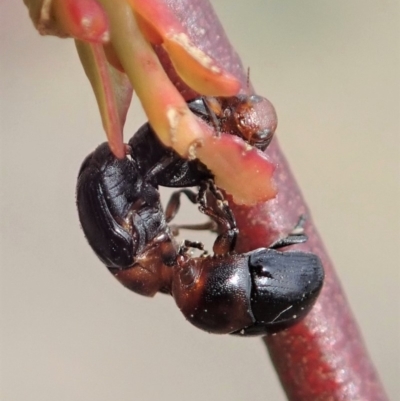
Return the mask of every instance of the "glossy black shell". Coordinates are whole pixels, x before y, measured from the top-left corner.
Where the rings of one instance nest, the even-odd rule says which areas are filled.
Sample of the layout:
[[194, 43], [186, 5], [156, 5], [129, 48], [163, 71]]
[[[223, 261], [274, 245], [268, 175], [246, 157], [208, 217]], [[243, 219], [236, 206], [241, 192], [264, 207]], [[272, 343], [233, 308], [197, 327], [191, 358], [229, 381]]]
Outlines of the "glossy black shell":
[[324, 272], [321, 261], [317, 255], [298, 251], [290, 251], [282, 252], [266, 248], [262, 248], [248, 253], [248, 261], [252, 284], [251, 299], [252, 311], [255, 321], [253, 325], [242, 330], [239, 334], [259, 334], [281, 330], [302, 319], [309, 311], [315, 302], [323, 284]]
[[139, 129], [129, 142], [131, 149], [131, 158], [137, 162], [138, 170], [142, 175], [146, 175], [164, 161], [168, 160], [168, 164], [160, 172], [154, 176], [153, 180], [156, 185], [171, 187], [184, 187], [197, 186], [203, 180], [212, 178], [213, 176], [206, 166], [197, 159], [190, 161], [179, 156], [173, 149], [165, 147], [158, 138], [150, 125], [146, 123]]
[[268, 248], [261, 248], [245, 254], [235, 254], [190, 260], [173, 283], [173, 294], [181, 311], [192, 324], [203, 330], [219, 334], [230, 333], [240, 335], [259, 335], [276, 332], [292, 325], [303, 318], [311, 309], [323, 285], [324, 273], [320, 259], [314, 254], [302, 252], [281, 252]]
[[85, 159], [79, 172], [77, 188], [77, 204], [80, 221], [86, 237], [91, 247], [104, 264], [109, 267], [122, 268], [127, 268], [133, 265], [135, 255], [143, 250], [147, 243], [153, 239], [166, 225], [160, 202], [157, 187], [146, 181], [139, 171], [136, 162], [129, 158], [117, 159], [111, 152], [107, 143], [104, 143]]

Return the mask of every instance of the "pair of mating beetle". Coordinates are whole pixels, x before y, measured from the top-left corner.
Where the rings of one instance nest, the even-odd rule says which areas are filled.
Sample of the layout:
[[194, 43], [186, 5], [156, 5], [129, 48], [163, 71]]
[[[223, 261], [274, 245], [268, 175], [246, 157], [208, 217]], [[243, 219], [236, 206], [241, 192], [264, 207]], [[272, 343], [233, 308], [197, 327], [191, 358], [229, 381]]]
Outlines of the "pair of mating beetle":
[[[238, 232], [234, 216], [219, 190], [215, 187], [212, 174], [200, 161], [182, 159], [177, 153], [161, 144], [149, 124], [144, 124], [130, 141], [127, 157], [122, 160], [115, 158], [105, 142], [85, 159], [79, 173], [77, 188], [77, 203], [80, 221], [86, 237], [93, 250], [110, 271], [124, 286], [142, 295], [151, 296], [158, 292], [171, 294], [187, 320], [207, 332], [246, 335], [267, 334], [291, 326], [305, 316], [315, 302], [323, 283], [323, 268], [319, 258], [314, 254], [301, 252], [281, 252], [276, 249], [308, 240], [301, 230], [297, 230], [268, 247], [242, 254], [234, 253], [235, 243]], [[265, 99], [254, 95], [229, 98], [199, 98], [189, 102], [189, 109], [215, 128], [241, 137], [263, 151], [272, 139], [273, 129], [258, 124], [256, 116], [251, 116], [252, 106]], [[189, 248], [203, 248], [200, 243], [186, 241], [180, 246], [175, 242], [173, 228], [168, 224], [178, 211], [180, 194], [185, 194], [222, 231], [215, 241], [212, 255], [193, 256]], [[164, 213], [160, 201], [158, 186], [184, 188], [174, 193]], [[185, 188], [197, 185], [198, 193]]]

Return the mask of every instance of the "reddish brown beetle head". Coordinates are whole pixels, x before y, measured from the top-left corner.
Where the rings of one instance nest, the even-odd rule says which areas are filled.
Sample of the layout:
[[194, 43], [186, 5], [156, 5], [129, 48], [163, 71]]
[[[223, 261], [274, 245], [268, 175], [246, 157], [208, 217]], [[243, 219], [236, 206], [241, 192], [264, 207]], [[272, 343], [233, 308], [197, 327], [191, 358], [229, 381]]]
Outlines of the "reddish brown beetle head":
[[238, 96], [238, 103], [232, 109], [232, 114], [233, 118], [236, 123], [236, 127], [245, 141], [246, 141], [250, 144], [264, 151], [271, 141], [277, 126], [277, 118], [275, 110], [271, 103], [266, 99], [258, 95], [244, 96]]

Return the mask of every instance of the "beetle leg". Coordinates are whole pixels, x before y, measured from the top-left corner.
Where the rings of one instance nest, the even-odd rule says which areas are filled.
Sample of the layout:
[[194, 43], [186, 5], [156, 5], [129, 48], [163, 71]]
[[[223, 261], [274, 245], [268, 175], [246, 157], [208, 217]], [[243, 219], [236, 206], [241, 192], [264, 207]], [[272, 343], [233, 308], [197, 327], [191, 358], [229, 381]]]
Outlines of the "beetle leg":
[[171, 152], [169, 152], [169, 153], [161, 158], [159, 162], [158, 162], [151, 168], [146, 172], [145, 177], [144, 177], [146, 181], [151, 182], [156, 175], [164, 171], [168, 165], [169, 165], [176, 160], [176, 159], [175, 155]]
[[216, 239], [213, 246], [213, 251], [215, 255], [223, 255], [228, 254], [233, 252], [235, 248], [238, 234], [238, 229], [236, 228], [232, 228], [220, 234]]
[[304, 234], [304, 226], [307, 219], [307, 216], [303, 214], [301, 214], [298, 221], [293, 229], [290, 234], [294, 234], [292, 235], [299, 234]]
[[[213, 181], [209, 180], [204, 182], [200, 187], [198, 196], [199, 210], [210, 217], [214, 221], [222, 227], [222, 232], [216, 239], [214, 243], [213, 250], [216, 255], [223, 255], [234, 251], [238, 232], [235, 219], [231, 210], [224, 198], [222, 192], [218, 190]], [[217, 205], [217, 208], [208, 205], [209, 195], [213, 196], [212, 202]]]
[[184, 240], [184, 246], [188, 248], [193, 248], [201, 250], [204, 250], [204, 244], [202, 242], [196, 241]]
[[210, 219], [210, 220], [204, 223], [196, 224], [184, 224], [170, 225], [171, 230], [173, 235], [175, 236], [179, 235], [179, 231], [180, 229], [184, 229], [200, 231], [206, 231], [217, 232], [218, 226], [216, 222]]
[[188, 252], [190, 248], [196, 249], [204, 251], [204, 245], [202, 242], [196, 241], [184, 240], [179, 249], [179, 254], [184, 255], [186, 255]]
[[[225, 199], [223, 193], [216, 186], [213, 180], [208, 180], [207, 183], [208, 188], [217, 201], [217, 205], [219, 209], [223, 214], [223, 218], [227, 220], [232, 228], [236, 228], [236, 221], [231, 208], [230, 207], [228, 203]], [[199, 191], [199, 195], [200, 197], [200, 193]]]
[[269, 248], [273, 249], [277, 249], [288, 246], [292, 245], [306, 242], [308, 238], [304, 231], [304, 226], [306, 219], [306, 215], [301, 215], [298, 221], [292, 231], [285, 237], [279, 239], [272, 243]]
[[[214, 253], [218, 255], [223, 255], [232, 252], [235, 248], [238, 232], [235, 219], [232, 212], [221, 191], [217, 188], [212, 180], [206, 180], [200, 184], [198, 194], [188, 189], [184, 189], [177, 191], [172, 194], [165, 211], [166, 221], [169, 222], [175, 217], [180, 207], [180, 200], [181, 194], [185, 194], [192, 203], [197, 204], [200, 211], [212, 219], [204, 224], [188, 225], [175, 225], [171, 227], [173, 234], [178, 235], [180, 229], [206, 230], [217, 231], [218, 226], [222, 227], [222, 232], [215, 240], [213, 248]], [[212, 205], [207, 204], [211, 201]]]
[[[226, 230], [232, 229], [236, 228], [236, 221], [231, 209], [228, 204], [223, 195], [221, 191], [217, 188], [212, 180], [208, 180], [201, 183], [199, 190], [197, 201], [199, 205], [199, 210], [203, 213], [209, 216]], [[210, 201], [212, 204], [208, 205]]]
[[198, 200], [198, 196], [195, 192], [188, 189], [183, 189], [178, 191], [177, 191], [172, 194], [169, 200], [165, 211], [165, 215], [167, 223], [168, 223], [175, 217], [179, 210], [180, 206], [180, 197], [182, 193], [186, 195], [190, 201], [194, 204], [197, 204]]
[[283, 238], [279, 239], [269, 246], [270, 249], [279, 249], [288, 246], [292, 245], [306, 242], [309, 238], [304, 234], [289, 234], [288, 236]]

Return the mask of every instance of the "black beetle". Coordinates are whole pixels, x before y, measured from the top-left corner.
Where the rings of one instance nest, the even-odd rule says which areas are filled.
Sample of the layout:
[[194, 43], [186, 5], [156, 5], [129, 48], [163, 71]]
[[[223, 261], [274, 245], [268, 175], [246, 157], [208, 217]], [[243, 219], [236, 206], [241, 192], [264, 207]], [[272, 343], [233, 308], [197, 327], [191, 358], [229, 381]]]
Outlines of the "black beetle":
[[[276, 113], [271, 103], [266, 99], [257, 95], [239, 95], [231, 97], [198, 97], [188, 102], [188, 106], [193, 113], [213, 127], [217, 136], [221, 132], [241, 137], [244, 141], [261, 150], [265, 150], [272, 140], [276, 127]], [[189, 160], [181, 158], [174, 150], [166, 147], [160, 141], [150, 125], [146, 122], [128, 142], [131, 150], [130, 154], [133, 159], [138, 161], [137, 165], [141, 174], [145, 175], [150, 169], [161, 168], [163, 172], [155, 177], [157, 185], [169, 187], [179, 187], [198, 186], [202, 181], [214, 178], [212, 174], [203, 163], [198, 160]], [[258, 112], [260, 107], [264, 112]]]
[[[297, 231], [267, 248], [262, 248], [243, 254], [234, 253], [234, 245], [237, 233], [235, 219], [226, 203], [221, 201], [220, 195], [214, 186], [209, 172], [198, 162], [183, 161], [172, 151], [165, 148], [158, 155], [152, 145], [134, 137], [131, 141], [132, 151], [125, 159], [119, 160], [114, 157], [106, 143], [101, 145], [85, 159], [79, 173], [77, 188], [77, 204], [80, 221], [86, 237], [93, 250], [110, 271], [123, 285], [142, 295], [153, 296], [156, 292], [171, 293], [184, 316], [195, 326], [212, 333], [229, 333], [243, 335], [266, 334], [291, 326], [308, 313], [322, 288], [324, 274], [320, 259], [315, 254], [300, 252], [278, 252], [277, 248], [305, 241], [306, 237]], [[188, 247], [202, 247], [196, 243], [177, 244], [168, 223], [178, 210], [180, 193], [186, 194], [192, 202], [197, 203], [200, 210], [223, 227], [223, 232], [216, 238], [213, 256], [192, 257]], [[199, 194], [186, 190], [178, 191], [169, 206], [167, 216], [163, 212], [159, 198], [158, 185], [177, 186], [200, 185]], [[144, 128], [143, 138], [148, 137], [148, 128]]]

